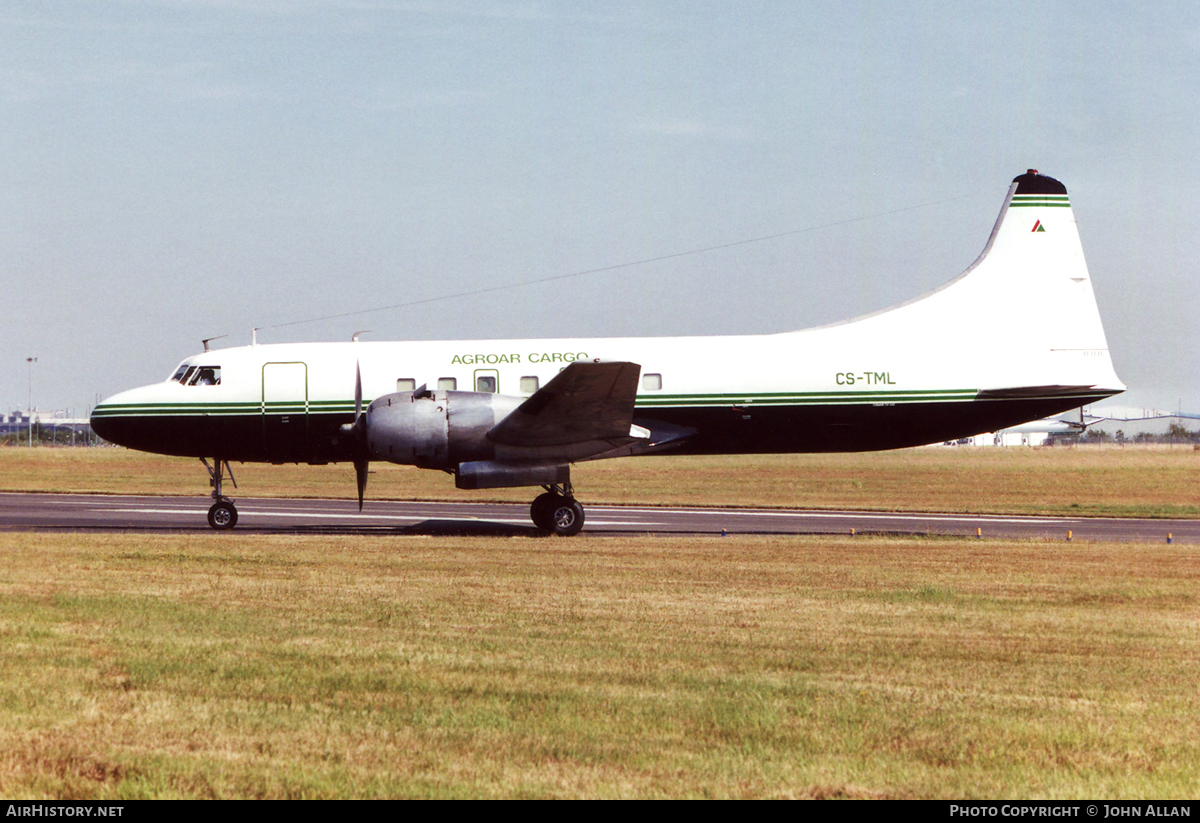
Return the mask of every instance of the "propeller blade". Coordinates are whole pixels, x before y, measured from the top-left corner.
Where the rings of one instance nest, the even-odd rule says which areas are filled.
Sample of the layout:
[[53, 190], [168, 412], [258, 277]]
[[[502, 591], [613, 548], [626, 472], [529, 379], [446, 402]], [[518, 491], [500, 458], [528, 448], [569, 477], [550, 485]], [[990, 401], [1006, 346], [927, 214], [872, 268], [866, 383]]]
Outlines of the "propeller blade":
[[362, 511], [369, 467], [366, 430], [366, 422], [363, 415], [362, 402], [362, 383], [360, 362], [356, 360], [355, 395], [355, 421], [351, 428], [354, 440], [354, 465], [356, 477], [359, 511]]
[[367, 482], [368, 470], [368, 461], [364, 459], [355, 459], [354, 464], [357, 484], [359, 512], [363, 510], [364, 493]]
[[357, 422], [362, 413], [362, 385], [360, 364], [356, 361], [355, 401], [355, 422]]

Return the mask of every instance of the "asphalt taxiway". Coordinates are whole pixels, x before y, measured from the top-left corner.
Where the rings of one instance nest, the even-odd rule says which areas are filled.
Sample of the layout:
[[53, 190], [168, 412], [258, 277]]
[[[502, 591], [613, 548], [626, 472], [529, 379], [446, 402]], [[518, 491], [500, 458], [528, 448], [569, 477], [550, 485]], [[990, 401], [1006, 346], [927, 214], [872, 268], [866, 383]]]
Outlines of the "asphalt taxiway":
[[[643, 534], [851, 534], [914, 534], [1016, 539], [1034, 538], [1096, 540], [1166, 542], [1200, 543], [1200, 520], [1025, 516], [768, 509], [662, 507], [586, 505], [584, 535]], [[242, 498], [237, 501], [239, 521], [234, 533], [537, 535], [526, 504], [453, 502], [368, 501], [361, 514], [353, 500]], [[201, 497], [0, 493], [0, 531], [133, 532], [137, 533], [209, 531], [205, 515], [212, 500]]]

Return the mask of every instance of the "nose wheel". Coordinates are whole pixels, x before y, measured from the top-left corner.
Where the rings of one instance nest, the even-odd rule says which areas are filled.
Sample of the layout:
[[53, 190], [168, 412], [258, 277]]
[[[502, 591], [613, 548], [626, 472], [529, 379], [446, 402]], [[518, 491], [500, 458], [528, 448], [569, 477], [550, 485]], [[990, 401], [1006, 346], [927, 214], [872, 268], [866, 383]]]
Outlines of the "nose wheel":
[[530, 513], [534, 525], [544, 532], [561, 536], [572, 536], [579, 533], [584, 523], [584, 511], [582, 505], [574, 499], [569, 487], [548, 486], [546, 492], [536, 498], [531, 505]]
[[217, 530], [226, 530], [231, 529], [237, 524], [238, 514], [232, 501], [225, 499], [214, 503], [210, 508], [207, 516], [210, 527]]
[[216, 530], [228, 530], [234, 528], [238, 519], [238, 514], [233, 501], [222, 494], [223, 474], [227, 472], [236, 489], [237, 485], [228, 461], [214, 457], [214, 465], [210, 466], [206, 459], [201, 458], [210, 476], [210, 484], [213, 490], [212, 496], [215, 501], [208, 511], [207, 517], [210, 527]]

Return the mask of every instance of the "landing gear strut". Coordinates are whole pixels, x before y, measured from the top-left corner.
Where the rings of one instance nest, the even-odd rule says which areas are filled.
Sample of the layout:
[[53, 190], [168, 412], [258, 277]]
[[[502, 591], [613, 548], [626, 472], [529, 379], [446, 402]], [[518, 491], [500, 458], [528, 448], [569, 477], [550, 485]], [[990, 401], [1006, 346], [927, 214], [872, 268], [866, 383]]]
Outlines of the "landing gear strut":
[[579, 533], [584, 523], [584, 511], [582, 505], [575, 501], [570, 483], [560, 485], [546, 485], [542, 487], [547, 491], [535, 499], [530, 507], [531, 518], [536, 526], [542, 531], [562, 536], [571, 536]]
[[206, 459], [201, 458], [210, 476], [210, 484], [213, 490], [212, 497], [215, 502], [210, 508], [207, 516], [210, 527], [217, 530], [226, 530], [231, 529], [237, 524], [238, 514], [233, 501], [222, 494], [223, 472], [227, 472], [236, 489], [237, 484], [228, 461], [214, 457], [214, 465], [210, 466]]

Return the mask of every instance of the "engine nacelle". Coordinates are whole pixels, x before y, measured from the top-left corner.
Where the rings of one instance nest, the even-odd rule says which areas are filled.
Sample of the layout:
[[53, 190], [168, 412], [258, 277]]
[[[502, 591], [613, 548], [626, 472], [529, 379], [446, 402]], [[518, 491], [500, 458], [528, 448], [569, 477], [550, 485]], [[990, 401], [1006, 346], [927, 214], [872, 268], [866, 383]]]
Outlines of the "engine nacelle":
[[524, 399], [489, 393], [453, 391], [443, 392], [416, 391], [389, 394], [375, 399], [366, 410], [366, 438], [370, 459], [434, 469], [452, 469], [462, 462], [494, 459], [495, 447], [486, 437], [486, 433], [521, 404]]

